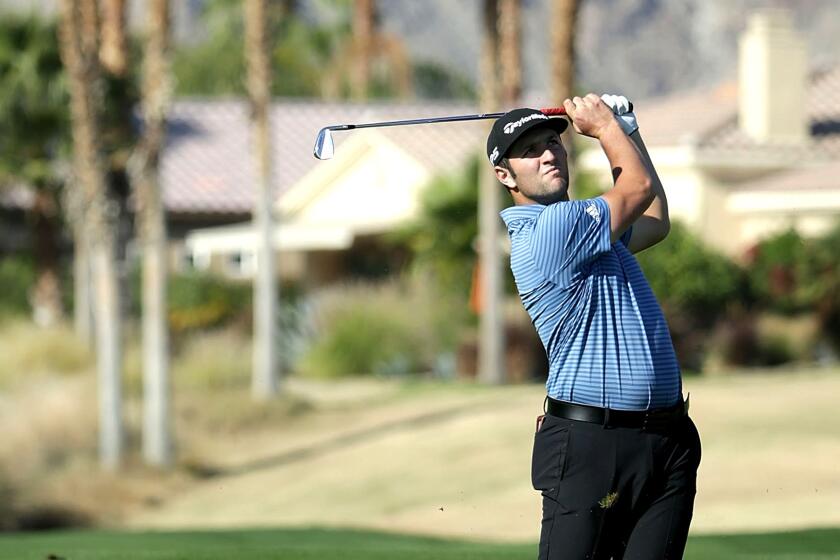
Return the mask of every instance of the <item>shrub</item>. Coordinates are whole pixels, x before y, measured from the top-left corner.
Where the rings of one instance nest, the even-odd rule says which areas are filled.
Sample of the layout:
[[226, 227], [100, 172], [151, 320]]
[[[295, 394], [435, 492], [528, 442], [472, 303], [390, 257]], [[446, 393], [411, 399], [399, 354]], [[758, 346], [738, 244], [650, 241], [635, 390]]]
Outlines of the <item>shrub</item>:
[[836, 353], [840, 354], [840, 259], [837, 255], [837, 249], [840, 245], [840, 220], [834, 228], [810, 243], [805, 255], [803, 278], [807, 279], [801, 291], [801, 296], [804, 301], [811, 303], [812, 307], [817, 312], [822, 332], [834, 349]]
[[638, 259], [647, 279], [663, 306], [673, 313], [684, 313], [707, 325], [722, 315], [729, 303], [741, 299], [746, 293], [742, 272], [729, 258], [708, 248], [682, 224], [673, 223], [668, 237], [653, 250], [639, 254]]
[[184, 343], [178, 356], [174, 358], [172, 366], [173, 380], [176, 386], [205, 389], [215, 389], [229, 387], [247, 387], [250, 382], [252, 367], [252, 342], [249, 337], [233, 329], [225, 329], [193, 334]]
[[[248, 314], [250, 310], [251, 300], [251, 284], [244, 282], [234, 282], [208, 273], [191, 272], [170, 274], [168, 281], [168, 320], [170, 328], [175, 335], [185, 332], [219, 327]], [[136, 318], [142, 314], [141, 273], [139, 268], [132, 270], [130, 290], [131, 312]]]
[[803, 288], [807, 291], [807, 287], [803, 286], [804, 274], [804, 265], [807, 261], [805, 240], [793, 229], [788, 230], [763, 240], [749, 251], [747, 267], [749, 285], [752, 296], [761, 307], [783, 313], [792, 313], [808, 307], [807, 297], [804, 297]]
[[459, 294], [467, 302], [476, 255], [473, 245], [478, 234], [477, 206], [478, 202], [479, 160], [473, 159], [461, 173], [437, 177], [423, 190], [420, 203], [420, 214], [416, 221], [394, 236], [395, 240], [407, 243], [412, 252], [412, 263], [415, 269], [427, 274], [441, 291], [447, 291]]
[[401, 375], [434, 370], [441, 355], [454, 351], [457, 340], [456, 333], [464, 321], [464, 312], [446, 298], [437, 296], [428, 284], [403, 280], [374, 285], [368, 284], [345, 285], [317, 294], [308, 304], [302, 327], [301, 344], [295, 369], [305, 375], [319, 377], [336, 377], [350, 375]]
[[0, 328], [0, 384], [7, 384], [26, 376], [45, 373], [52, 374], [74, 374], [93, 367], [94, 360], [91, 350], [65, 325], [46, 328], [38, 327], [27, 321], [21, 320], [4, 323]]
[[168, 315], [170, 326], [174, 332], [196, 329], [204, 329], [221, 325], [248, 310], [251, 304], [251, 288], [249, 284], [233, 283], [208, 274], [191, 273], [183, 275], [175, 275], [170, 278], [168, 289]]
[[14, 256], [4, 256], [0, 261], [0, 285], [2, 289], [0, 293], [0, 317], [6, 316], [27, 315], [32, 311], [29, 301], [29, 292], [35, 281], [35, 272], [33, 264], [30, 259]]

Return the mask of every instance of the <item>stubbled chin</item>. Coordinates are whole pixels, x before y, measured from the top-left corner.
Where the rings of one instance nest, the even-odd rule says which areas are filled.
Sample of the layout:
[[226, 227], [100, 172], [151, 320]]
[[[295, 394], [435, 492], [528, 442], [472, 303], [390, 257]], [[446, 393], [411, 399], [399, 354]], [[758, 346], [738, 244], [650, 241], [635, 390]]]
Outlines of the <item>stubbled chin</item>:
[[547, 205], [566, 200], [568, 200], [567, 194], [567, 185], [564, 185], [562, 188], [548, 191], [539, 195], [535, 195], [532, 199], [542, 205]]

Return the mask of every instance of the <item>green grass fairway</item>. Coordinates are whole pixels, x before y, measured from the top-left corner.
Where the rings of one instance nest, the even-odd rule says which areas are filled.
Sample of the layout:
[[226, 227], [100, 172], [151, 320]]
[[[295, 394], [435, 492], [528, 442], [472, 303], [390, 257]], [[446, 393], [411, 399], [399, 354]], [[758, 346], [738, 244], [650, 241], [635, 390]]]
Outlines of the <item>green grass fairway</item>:
[[[124, 559], [187, 560], [210, 559], [273, 559], [296, 560], [332, 558], [347, 560], [406, 560], [533, 559], [536, 555], [536, 544], [479, 544], [459, 541], [348, 530], [316, 529], [258, 529], [260, 530], [187, 532], [128, 532], [82, 531], [0, 535], [0, 558], [17, 560], [57, 558], [68, 560]], [[714, 559], [741, 560], [840, 560], [840, 529], [819, 529], [785, 533], [698, 536], [690, 539], [685, 558], [689, 560]]]

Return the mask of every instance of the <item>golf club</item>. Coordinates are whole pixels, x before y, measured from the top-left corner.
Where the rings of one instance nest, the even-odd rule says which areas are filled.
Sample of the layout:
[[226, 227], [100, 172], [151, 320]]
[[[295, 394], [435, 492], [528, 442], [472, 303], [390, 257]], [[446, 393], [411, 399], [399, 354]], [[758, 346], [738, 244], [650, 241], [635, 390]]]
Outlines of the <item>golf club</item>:
[[[421, 124], [428, 124], [446, 122], [467, 121], [485, 119], [497, 119], [506, 113], [503, 112], [478, 114], [450, 116], [379, 122], [356, 124], [335, 125], [322, 128], [318, 133], [313, 152], [315, 157], [321, 160], [326, 160], [332, 158], [334, 154], [334, 142], [332, 136], [332, 131], [349, 130], [361, 128], [366, 128]], [[547, 116], [566, 115], [565, 107], [557, 108], [543, 108], [539, 110]]]

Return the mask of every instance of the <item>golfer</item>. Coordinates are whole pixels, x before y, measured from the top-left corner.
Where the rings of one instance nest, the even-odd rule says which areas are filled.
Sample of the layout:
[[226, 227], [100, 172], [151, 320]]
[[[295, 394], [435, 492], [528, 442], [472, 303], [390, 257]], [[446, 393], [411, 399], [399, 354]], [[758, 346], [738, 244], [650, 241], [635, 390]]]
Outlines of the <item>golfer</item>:
[[501, 212], [511, 240], [511, 267], [522, 303], [533, 321], [546, 350], [549, 363], [545, 415], [538, 418], [532, 459], [532, 483], [542, 494], [543, 508], [539, 559], [661, 559], [682, 557], [692, 514], [701, 449], [699, 437], [682, 394], [681, 375], [664, 315], [633, 254], [662, 241], [670, 230], [666, 197], [639, 134], [635, 116], [624, 97], [591, 94], [563, 102], [575, 132], [598, 140], [609, 162], [615, 186], [601, 197], [570, 201], [567, 155], [559, 135], [569, 123], [527, 108], [510, 111], [496, 121], [487, 141], [487, 154], [498, 178], [516, 203]]

